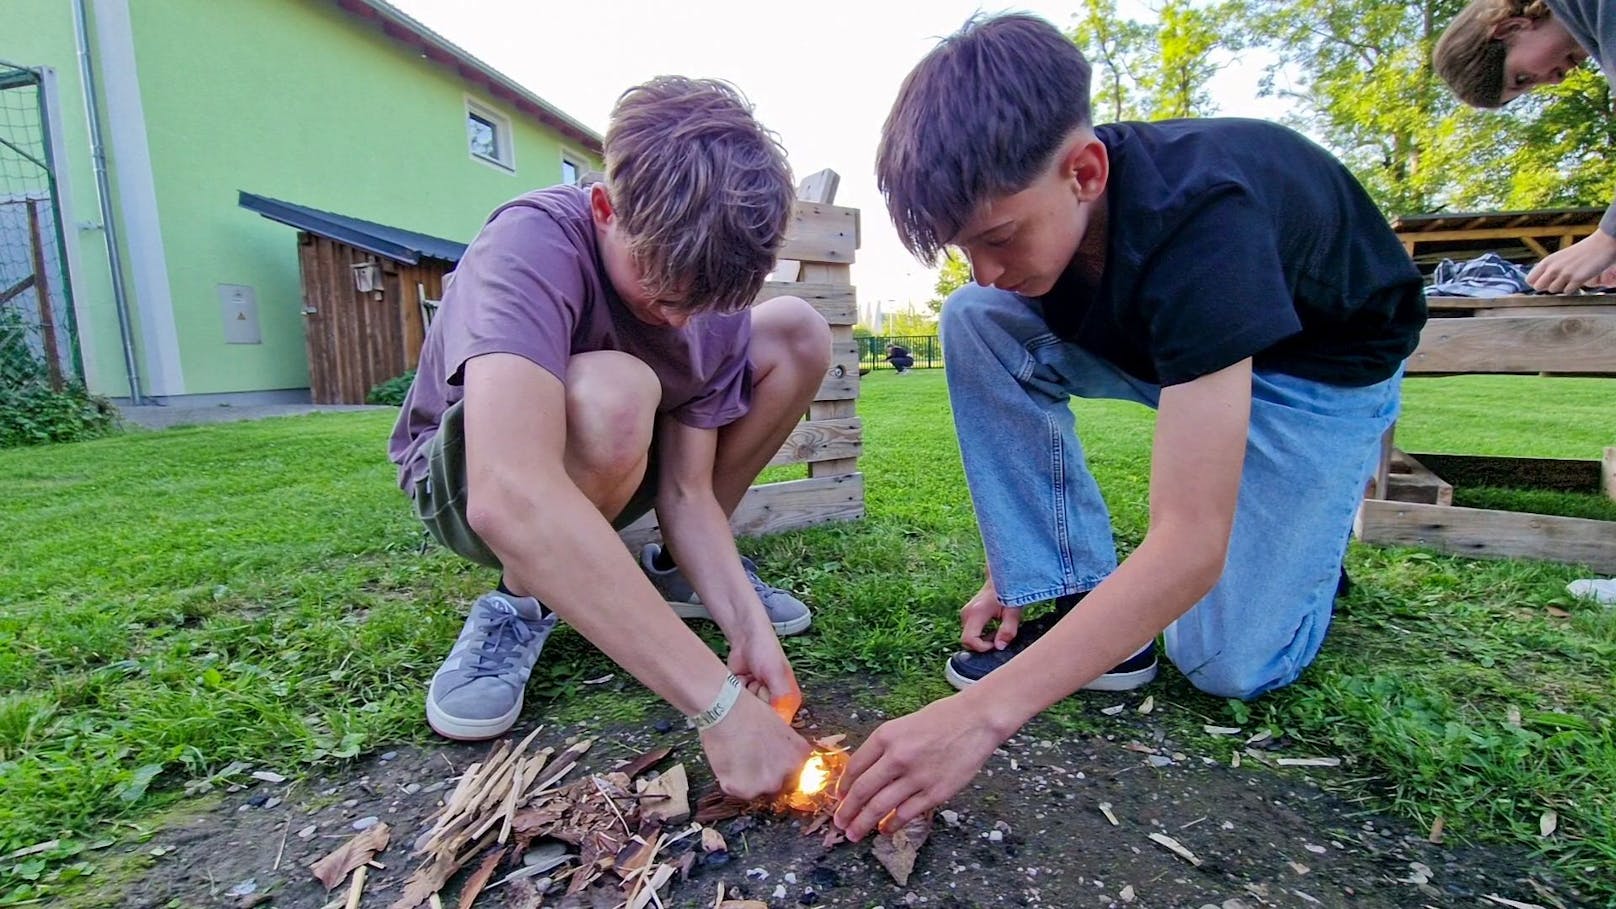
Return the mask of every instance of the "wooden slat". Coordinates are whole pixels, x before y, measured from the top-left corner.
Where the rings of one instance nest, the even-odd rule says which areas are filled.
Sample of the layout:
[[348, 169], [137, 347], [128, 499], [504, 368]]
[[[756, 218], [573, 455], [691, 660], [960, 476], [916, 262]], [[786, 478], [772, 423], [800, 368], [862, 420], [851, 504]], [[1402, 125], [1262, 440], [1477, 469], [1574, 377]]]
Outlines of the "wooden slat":
[[1546, 294], [1542, 295], [1514, 295], [1490, 298], [1448, 297], [1434, 296], [1427, 299], [1428, 308], [1432, 311], [1449, 310], [1478, 310], [1511, 307], [1541, 307], [1584, 306], [1595, 307], [1616, 305], [1616, 294], [1581, 294], [1571, 295]]
[[858, 244], [858, 210], [831, 205], [798, 201], [786, 239], [778, 254], [780, 260], [793, 260], [804, 263], [832, 263], [849, 264], [853, 262]]
[[[836, 476], [805, 479], [752, 487], [743, 498], [731, 520], [732, 527], [738, 536], [758, 536], [835, 521], [855, 520], [864, 517], [863, 474], [853, 473]], [[654, 511], [620, 532], [619, 536], [633, 552], [646, 543], [660, 539], [659, 525]]]
[[853, 326], [857, 321], [856, 289], [847, 284], [768, 282], [754, 302], [760, 302], [780, 296], [795, 296], [803, 299], [821, 313], [832, 326], [842, 325]]
[[1392, 502], [1369, 499], [1362, 501], [1356, 528], [1359, 538], [1364, 542], [1433, 548], [1454, 554], [1482, 558], [1525, 558], [1585, 565], [1601, 573], [1616, 572], [1616, 522], [1424, 504]]
[[859, 379], [856, 367], [846, 375], [841, 377], [828, 376], [817, 391], [814, 399], [815, 403], [830, 401], [839, 401], [856, 399], [859, 394]]
[[1592, 459], [1557, 459], [1435, 453], [1416, 453], [1409, 456], [1448, 482], [1461, 487], [1487, 486], [1587, 493], [1597, 490], [1600, 482], [1600, 462]]
[[1606, 497], [1616, 501], [1616, 447], [1609, 447], [1604, 450], [1601, 473], [1601, 485]]
[[1443, 505], [1452, 505], [1453, 485], [1435, 473], [1418, 460], [1395, 448], [1391, 454], [1390, 472], [1384, 498], [1394, 501]]
[[[1522, 237], [1559, 236], [1569, 232], [1564, 225], [1522, 225], [1513, 227], [1501, 227], [1426, 231], [1408, 234], [1407, 238], [1420, 242], [1456, 241], [1486, 239], [1513, 239]], [[1571, 229], [1570, 233], [1586, 236], [1596, 228], [1579, 226]]]
[[778, 452], [767, 466], [776, 466], [832, 460], [856, 458], [862, 451], [862, 421], [855, 417], [836, 419], [816, 419], [798, 423]]
[[1616, 316], [1591, 315], [1530, 318], [1432, 319], [1422, 331], [1419, 346], [1408, 361], [1408, 373], [1534, 373], [1542, 371], [1561, 373], [1616, 374]]
[[[840, 179], [836, 171], [827, 168], [805, 177], [797, 186], [797, 199], [815, 203], [834, 203]], [[779, 262], [775, 271], [775, 279], [780, 282], [797, 282], [803, 280], [801, 273], [801, 262], [789, 259], [784, 259]]]

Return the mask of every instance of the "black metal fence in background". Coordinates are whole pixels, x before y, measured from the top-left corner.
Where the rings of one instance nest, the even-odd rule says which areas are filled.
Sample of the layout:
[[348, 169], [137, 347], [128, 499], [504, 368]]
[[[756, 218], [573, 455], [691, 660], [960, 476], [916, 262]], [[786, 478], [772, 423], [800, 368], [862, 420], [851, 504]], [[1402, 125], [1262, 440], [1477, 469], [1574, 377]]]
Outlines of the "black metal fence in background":
[[889, 345], [907, 349], [914, 361], [913, 368], [940, 368], [944, 365], [941, 346], [937, 336], [889, 335], [876, 335], [858, 338], [861, 369], [893, 369], [887, 358]]

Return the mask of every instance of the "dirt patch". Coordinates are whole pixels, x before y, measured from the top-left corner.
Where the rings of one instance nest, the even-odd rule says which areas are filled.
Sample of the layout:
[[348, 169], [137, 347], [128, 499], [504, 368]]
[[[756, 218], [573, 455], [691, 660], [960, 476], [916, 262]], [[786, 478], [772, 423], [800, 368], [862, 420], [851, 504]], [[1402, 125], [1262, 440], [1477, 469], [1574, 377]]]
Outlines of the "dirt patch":
[[[1529, 855], [1511, 849], [1435, 846], [1401, 822], [1366, 812], [1327, 790], [1350, 768], [1270, 766], [1295, 750], [1271, 744], [1237, 768], [1173, 743], [1156, 720], [1128, 712], [1111, 735], [1071, 737], [1042, 722], [1032, 724], [993, 757], [984, 773], [940, 815], [906, 888], [895, 884], [864, 843], [825, 848], [792, 818], [744, 818], [719, 824], [731, 851], [697, 863], [689, 879], [675, 884], [663, 900], [667, 907], [710, 909], [721, 881], [731, 898], [761, 899], [770, 906], [929, 907], [960, 909], [979, 907], [1245, 906], [1474, 907], [1490, 894], [1549, 907], [1578, 905], [1578, 898]], [[129, 872], [103, 904], [128, 907], [229, 906], [323, 907], [335, 899], [306, 870], [374, 817], [392, 826], [393, 843], [369, 872], [363, 906], [384, 906], [396, 899], [412, 865], [406, 853], [462, 769], [488, 752], [486, 746], [391, 750], [353, 767], [348, 774], [282, 782], [245, 779], [246, 788], [226, 795], [220, 806], [169, 826], [128, 852]], [[540, 740], [557, 745], [586, 732], [598, 742], [580, 766], [599, 771], [653, 747], [675, 744], [700, 788], [710, 782], [692, 736], [665, 710], [637, 728], [546, 730]], [[816, 699], [817, 734], [843, 730], [861, 738], [881, 719], [842, 696]], [[1169, 837], [1201, 862], [1197, 867], [1150, 836]], [[476, 906], [504, 906], [505, 890], [484, 892]], [[558, 893], [545, 906], [582, 905], [562, 902]]]

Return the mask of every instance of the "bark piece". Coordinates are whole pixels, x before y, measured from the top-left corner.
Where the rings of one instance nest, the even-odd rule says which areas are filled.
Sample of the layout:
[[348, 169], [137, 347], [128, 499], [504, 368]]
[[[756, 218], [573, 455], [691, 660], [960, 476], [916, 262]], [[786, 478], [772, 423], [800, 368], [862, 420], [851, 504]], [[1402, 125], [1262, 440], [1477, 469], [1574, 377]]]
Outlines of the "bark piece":
[[378, 823], [347, 840], [336, 849], [310, 866], [310, 870], [328, 891], [334, 888], [354, 869], [364, 865], [385, 849], [390, 839], [390, 831], [387, 823]]
[[669, 825], [681, 823], [689, 819], [691, 812], [688, 797], [689, 783], [684, 764], [677, 764], [654, 780], [641, 782], [639, 791], [642, 796], [640, 814], [642, 821], [654, 821]]
[[877, 836], [873, 849], [874, 855], [888, 871], [899, 886], [906, 886], [911, 875], [920, 849], [930, 835], [933, 822], [933, 813], [929, 810], [890, 835]]

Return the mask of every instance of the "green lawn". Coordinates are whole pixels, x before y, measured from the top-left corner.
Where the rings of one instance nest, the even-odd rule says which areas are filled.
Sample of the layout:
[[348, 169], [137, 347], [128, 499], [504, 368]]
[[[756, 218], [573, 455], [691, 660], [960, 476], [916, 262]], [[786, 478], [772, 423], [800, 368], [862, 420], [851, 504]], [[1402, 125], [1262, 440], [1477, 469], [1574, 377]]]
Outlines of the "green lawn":
[[[240, 759], [279, 768], [343, 760], [390, 742], [429, 739], [421, 715], [422, 688], [457, 630], [460, 607], [493, 579], [437, 551], [426, 553], [384, 456], [388, 412], [308, 417], [140, 434], [66, 446], [0, 452], [0, 532], [0, 853], [59, 838], [53, 851], [0, 863], [0, 905], [41, 898], [88, 869], [85, 849], [139, 832], [191, 782]], [[1203, 721], [1272, 726], [1316, 748], [1357, 758], [1351, 778], [1377, 804], [1426, 824], [1441, 814], [1451, 838], [1528, 843], [1602, 899], [1616, 901], [1616, 731], [1616, 611], [1570, 601], [1563, 586], [1581, 572], [1560, 565], [1472, 561], [1412, 551], [1355, 547], [1349, 563], [1359, 587], [1342, 608], [1323, 657], [1297, 685], [1247, 706], [1199, 696], [1171, 671], [1156, 691], [1193, 737]], [[815, 684], [873, 670], [887, 682], [886, 708], [910, 706], [947, 692], [937, 670], [957, 636], [956, 610], [980, 582], [981, 560], [940, 371], [870, 375], [860, 409], [866, 421], [868, 520], [744, 543], [773, 579], [798, 589], [817, 607], [815, 632], [787, 642], [810, 700]], [[1591, 458], [1616, 441], [1616, 382], [1583, 379], [1457, 378], [1410, 381], [1398, 441], [1411, 450]], [[1077, 405], [1093, 467], [1106, 491], [1124, 549], [1143, 535], [1151, 423], [1147, 410], [1114, 401]], [[636, 709], [645, 699], [607, 705], [576, 682], [603, 672], [603, 659], [566, 631], [547, 653], [529, 703], [532, 716]], [[1054, 710], [1055, 720], [1083, 730], [1098, 702], [1078, 696]], [[1550, 808], [1561, 818], [1553, 838], [1538, 837], [1538, 818]]]

